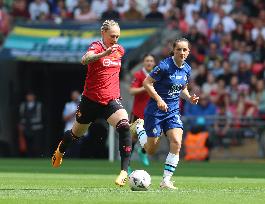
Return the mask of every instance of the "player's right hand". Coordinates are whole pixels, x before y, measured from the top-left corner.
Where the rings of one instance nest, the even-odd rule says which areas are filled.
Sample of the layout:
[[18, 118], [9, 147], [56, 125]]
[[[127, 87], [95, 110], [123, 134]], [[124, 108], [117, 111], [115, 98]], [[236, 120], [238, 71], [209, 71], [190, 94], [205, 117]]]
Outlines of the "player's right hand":
[[157, 105], [159, 109], [165, 112], [167, 112], [168, 108], [168, 107], [164, 100], [160, 99], [162, 100], [157, 101]]
[[118, 46], [118, 44], [114, 44], [114, 45], [106, 49], [104, 53], [102, 54], [105, 56], [109, 55], [117, 50]]

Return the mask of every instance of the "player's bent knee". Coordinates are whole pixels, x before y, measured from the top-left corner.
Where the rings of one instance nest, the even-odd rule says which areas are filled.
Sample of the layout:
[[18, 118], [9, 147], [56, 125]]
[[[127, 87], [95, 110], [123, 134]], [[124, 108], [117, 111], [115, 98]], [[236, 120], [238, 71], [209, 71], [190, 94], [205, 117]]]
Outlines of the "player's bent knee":
[[86, 131], [82, 130], [80, 130], [72, 129], [72, 131], [75, 136], [75, 137], [79, 138], [83, 136], [84, 135]]
[[155, 154], [156, 150], [156, 148], [152, 146], [148, 145], [144, 145], [146, 146], [144, 148], [147, 153], [151, 156]]
[[158, 147], [159, 143], [159, 138], [149, 137], [148, 138], [147, 142], [144, 147], [146, 151], [149, 155], [154, 155]]
[[155, 154], [156, 150], [157, 149], [152, 148], [149, 148], [145, 149], [147, 153], [151, 156]]

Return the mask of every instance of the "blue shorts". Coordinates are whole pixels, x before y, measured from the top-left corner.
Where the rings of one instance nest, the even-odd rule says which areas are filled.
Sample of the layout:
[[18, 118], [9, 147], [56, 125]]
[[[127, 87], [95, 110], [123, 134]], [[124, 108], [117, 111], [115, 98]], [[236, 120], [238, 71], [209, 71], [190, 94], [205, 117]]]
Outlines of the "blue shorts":
[[159, 116], [157, 117], [152, 115], [146, 114], [145, 113], [144, 120], [144, 127], [146, 131], [147, 136], [150, 137], [159, 137], [162, 133], [162, 132], [166, 133], [168, 130], [176, 128], [180, 128], [183, 129], [183, 124], [181, 120], [180, 119], [180, 115], [176, 114], [172, 114], [167, 116]]

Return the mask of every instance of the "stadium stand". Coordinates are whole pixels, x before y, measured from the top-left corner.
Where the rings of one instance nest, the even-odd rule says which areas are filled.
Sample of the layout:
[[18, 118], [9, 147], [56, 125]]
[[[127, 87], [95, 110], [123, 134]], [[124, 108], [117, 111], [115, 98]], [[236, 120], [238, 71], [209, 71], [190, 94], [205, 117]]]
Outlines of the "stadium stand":
[[[123, 84], [127, 83], [127, 73], [132, 72], [139, 67], [140, 60], [145, 52], [151, 52], [157, 56], [157, 61], [169, 55], [171, 49], [169, 46], [171, 41], [178, 36], [185, 36], [191, 43], [191, 53], [188, 60], [194, 70], [190, 81], [191, 91], [197, 94], [205, 94], [216, 108], [216, 114], [208, 121], [212, 120], [210, 135], [216, 139], [214, 143], [218, 148], [221, 143], [224, 147], [242, 144], [241, 138], [254, 138], [258, 141], [256, 145], [258, 150], [256, 156], [265, 157], [264, 145], [265, 135], [262, 125], [265, 119], [265, 91], [264, 87], [265, 69], [265, 2], [261, 0], [191, 0], [187, 1], [181, 0], [149, 0], [145, 1], [137, 0], [111, 0], [111, 4], [109, 0], [34, 0], [30, 1], [22, 0], [5, 1], [0, 0], [0, 42], [4, 43], [9, 32], [20, 22], [32, 24], [46, 22], [52, 24], [63, 24], [68, 22], [81, 20], [85, 23], [97, 22], [101, 19], [113, 15], [124, 24], [135, 23], [135, 19], [131, 22], [127, 12], [132, 4], [135, 8], [139, 19], [148, 16], [148, 20], [153, 17], [160, 19], [158, 25], [164, 27], [139, 48], [131, 51], [124, 62], [126, 70]], [[224, 136], [217, 131], [218, 121], [222, 121], [223, 115], [228, 121], [230, 130]], [[182, 112], [185, 120], [191, 120], [195, 116], [192, 107], [182, 102]], [[192, 115], [185, 115], [188, 111]], [[100, 3], [100, 8], [96, 6]]]

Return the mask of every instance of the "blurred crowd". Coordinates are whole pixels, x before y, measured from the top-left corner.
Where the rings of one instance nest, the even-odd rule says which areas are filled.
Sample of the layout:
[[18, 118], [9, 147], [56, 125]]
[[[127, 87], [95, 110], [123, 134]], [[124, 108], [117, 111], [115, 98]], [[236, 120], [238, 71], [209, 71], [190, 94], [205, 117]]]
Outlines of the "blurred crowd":
[[[189, 0], [170, 8], [164, 18], [169, 29], [179, 29], [182, 33], [191, 43], [191, 53], [189, 58], [189, 62], [192, 66], [192, 74], [190, 84], [191, 92], [201, 96], [198, 106], [193, 106], [186, 103], [182, 108], [182, 114], [185, 116], [216, 116], [216, 115], [233, 118], [233, 122], [243, 117], [254, 117], [265, 118], [265, 46], [265, 2], [257, 0]], [[167, 56], [171, 49], [171, 39], [165, 41], [159, 50], [155, 54], [161, 59]]]
[[93, 22], [110, 18], [116, 20], [132, 20], [153, 19], [162, 20], [167, 18], [169, 12], [172, 7], [176, 7], [177, 5], [175, 0], [112, 0], [27, 0], [10, 0], [8, 1], [0, 0], [0, 7], [2, 12], [10, 18], [14, 18], [16, 20], [30, 20], [34, 21], [55, 20], [59, 18], [62, 20], [73, 20], [89, 22]]
[[189, 10], [188, 13], [192, 10], [192, 16], [185, 15], [185, 20], [189, 29], [187, 36], [192, 45], [191, 58], [193, 70], [193, 82], [196, 89], [201, 91], [201, 97], [200, 106], [206, 106], [205, 104], [216, 106], [216, 114], [230, 114], [233, 118], [244, 117], [265, 117], [265, 91], [264, 87], [265, 49], [265, 1], [235, 1], [223, 0], [214, 2], [211, 6], [208, 1], [201, 1], [201, 5], [196, 5], [195, 1], [191, 0], [184, 11]]

